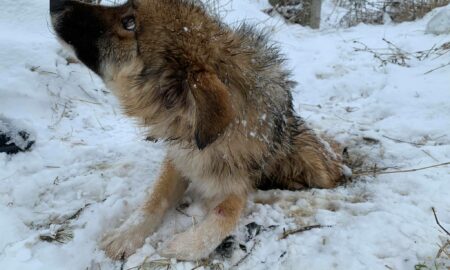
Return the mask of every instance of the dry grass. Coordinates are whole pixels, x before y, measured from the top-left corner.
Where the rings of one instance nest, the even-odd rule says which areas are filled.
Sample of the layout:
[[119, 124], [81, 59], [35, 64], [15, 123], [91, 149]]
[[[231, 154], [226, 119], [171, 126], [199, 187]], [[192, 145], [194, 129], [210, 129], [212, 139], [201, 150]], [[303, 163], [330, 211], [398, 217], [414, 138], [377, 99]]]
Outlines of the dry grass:
[[363, 171], [356, 173], [353, 174], [353, 176], [358, 177], [363, 176], [367, 176], [371, 175], [376, 176], [382, 174], [383, 174], [405, 173], [419, 171], [438, 167], [449, 166], [450, 162], [443, 162], [445, 163], [441, 163], [423, 167], [407, 169], [395, 170], [389, 170], [389, 168], [378, 168], [374, 167], [373, 170]]
[[394, 22], [414, 21], [415, 20], [423, 17], [434, 8], [445, 6], [450, 4], [450, 0], [393, 0], [379, 1], [357, 0], [338, 0], [335, 5], [348, 9], [347, 13], [342, 18], [339, 22], [339, 26], [350, 27], [360, 23], [373, 24], [383, 24], [385, 15], [386, 15]]
[[[385, 66], [388, 64], [393, 64], [405, 67], [409, 67], [411, 60], [423, 61], [427, 59], [431, 59], [433, 60], [442, 56], [450, 53], [450, 42], [446, 42], [440, 45], [434, 45], [429, 49], [412, 52], [407, 51], [399, 47], [394, 43], [384, 38], [382, 39], [385, 43], [387, 45], [383, 48], [371, 48], [367, 45], [359, 41], [354, 41], [355, 46], [354, 48], [355, 52], [363, 52], [372, 54], [374, 58], [380, 62], [380, 66]], [[425, 74], [430, 73], [445, 66], [450, 65], [450, 63], [448, 64], [426, 72]]]
[[43, 241], [49, 242], [66, 243], [72, 240], [74, 235], [73, 236], [73, 231], [71, 227], [66, 224], [64, 224], [60, 226], [52, 224], [49, 230], [39, 235], [39, 239]]
[[445, 228], [441, 224], [437, 215], [434, 207], [432, 207], [432, 210], [436, 223], [443, 232], [445, 236], [442, 239], [441, 244], [438, 244], [439, 248], [433, 261], [419, 263], [415, 265], [415, 270], [450, 270], [450, 232]]
[[382, 24], [384, 21], [384, 16], [383, 7], [378, 4], [364, 0], [339, 0], [336, 2], [336, 6], [345, 8], [349, 11], [342, 17], [338, 24], [340, 26], [345, 27], [349, 27], [354, 26], [360, 23], [373, 24]]
[[[373, 24], [383, 24], [387, 19], [397, 23], [407, 21], [413, 21], [421, 18], [435, 8], [445, 6], [450, 4], [450, 0], [360, 0], [335, 0], [334, 6], [348, 10], [338, 21], [336, 26], [347, 27], [355, 26], [360, 23]], [[264, 11], [270, 15], [279, 14], [289, 22], [304, 25], [308, 25], [311, 17], [310, 10], [312, 0], [268, 0], [273, 7]], [[332, 13], [327, 15], [331, 17], [334, 12], [334, 9]]]
[[274, 7], [264, 11], [270, 15], [278, 14], [286, 19], [289, 23], [297, 23], [303, 25], [308, 25], [310, 22], [311, 14], [310, 9], [311, 11], [311, 0], [269, 0], [269, 3]]
[[[145, 259], [140, 265], [129, 268], [124, 269], [127, 270], [168, 270], [177, 269], [176, 264], [176, 260], [166, 259], [149, 260]], [[218, 262], [212, 262], [208, 260], [202, 260], [195, 263], [196, 265], [190, 270], [200, 269], [221, 270], [225, 269], [224, 265], [222, 263]]]
[[294, 229], [290, 230], [284, 230], [282, 235], [279, 238], [279, 240], [285, 239], [289, 236], [295, 234], [300, 233], [314, 229], [321, 228], [328, 228], [333, 226], [327, 225], [322, 225], [318, 224], [316, 225], [312, 225]]

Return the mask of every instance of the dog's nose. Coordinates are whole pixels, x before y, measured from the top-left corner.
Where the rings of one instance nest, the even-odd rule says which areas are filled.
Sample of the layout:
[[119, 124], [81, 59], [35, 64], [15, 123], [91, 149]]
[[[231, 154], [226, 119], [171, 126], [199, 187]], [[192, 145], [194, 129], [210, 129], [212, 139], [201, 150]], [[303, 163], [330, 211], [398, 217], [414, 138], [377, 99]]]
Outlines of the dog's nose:
[[64, 10], [66, 5], [65, 5], [67, 1], [65, 0], [50, 0], [50, 13], [52, 14], [56, 14]]

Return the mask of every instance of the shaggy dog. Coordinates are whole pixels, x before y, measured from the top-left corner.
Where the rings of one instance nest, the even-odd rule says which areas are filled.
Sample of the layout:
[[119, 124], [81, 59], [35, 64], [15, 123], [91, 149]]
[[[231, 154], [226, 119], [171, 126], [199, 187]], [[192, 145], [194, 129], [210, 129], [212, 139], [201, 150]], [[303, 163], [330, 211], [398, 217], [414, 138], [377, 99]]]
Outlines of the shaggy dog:
[[210, 211], [201, 223], [167, 241], [159, 250], [161, 255], [186, 260], [193, 260], [207, 257], [236, 226], [249, 193], [257, 187], [274, 187], [295, 190], [305, 187], [334, 188], [342, 177], [342, 161], [329, 144], [317, 137], [294, 112], [291, 91], [294, 85], [285, 69], [277, 48], [269, 44], [265, 35], [246, 25], [232, 29], [207, 13], [201, 4], [187, 0], [134, 0], [115, 7], [88, 4], [72, 0], [49, 0], [53, 26], [60, 40], [73, 49], [80, 61], [100, 76], [118, 98], [126, 114], [139, 120], [147, 128], [149, 137], [166, 141], [167, 153], [161, 171], [145, 203], [119, 228], [109, 233], [102, 241], [102, 247], [111, 258], [118, 259], [132, 255], [159, 226], [166, 211], [174, 207], [189, 185], [211, 204]]

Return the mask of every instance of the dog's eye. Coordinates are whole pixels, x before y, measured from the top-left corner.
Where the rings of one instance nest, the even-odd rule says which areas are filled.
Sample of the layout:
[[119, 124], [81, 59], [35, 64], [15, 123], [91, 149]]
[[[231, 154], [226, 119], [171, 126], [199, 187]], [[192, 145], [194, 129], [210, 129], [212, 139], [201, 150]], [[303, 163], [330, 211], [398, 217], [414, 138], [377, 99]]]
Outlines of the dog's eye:
[[134, 31], [136, 27], [135, 18], [132, 16], [128, 16], [130, 17], [124, 17], [126, 18], [122, 19], [122, 24], [125, 30], [130, 31]]

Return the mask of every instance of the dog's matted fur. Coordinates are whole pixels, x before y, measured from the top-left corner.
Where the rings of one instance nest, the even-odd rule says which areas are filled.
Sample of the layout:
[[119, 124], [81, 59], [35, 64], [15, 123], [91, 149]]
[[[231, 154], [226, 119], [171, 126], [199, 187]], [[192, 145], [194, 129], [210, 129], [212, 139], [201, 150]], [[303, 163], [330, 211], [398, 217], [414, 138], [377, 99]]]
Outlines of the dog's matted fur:
[[160, 176], [155, 183], [146, 203], [139, 209], [119, 228], [107, 235], [101, 243], [109, 257], [118, 258], [132, 254], [159, 225], [166, 211], [175, 205], [189, 185], [205, 198], [215, 202], [206, 218], [198, 225], [166, 242], [160, 250], [160, 254], [181, 259], [197, 259], [206, 257], [235, 228], [249, 192], [258, 187], [274, 187], [292, 189], [306, 187], [333, 188], [342, 177], [341, 159], [326, 142], [316, 136], [294, 112], [291, 94], [294, 83], [289, 80], [289, 73], [283, 67], [283, 60], [276, 47], [270, 45], [265, 34], [245, 25], [232, 29], [210, 16], [201, 5], [185, 0], [151, 0], [129, 1], [124, 5], [108, 7], [87, 4], [76, 1], [50, 0], [50, 6], [54, 27], [60, 39], [72, 47], [80, 60], [99, 75], [118, 97], [126, 114], [139, 119], [144, 127], [148, 127], [149, 137], [167, 141], [167, 153]]

